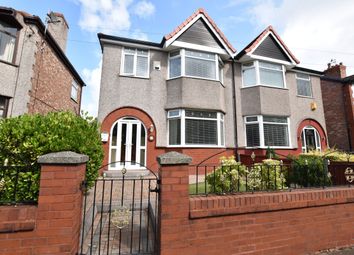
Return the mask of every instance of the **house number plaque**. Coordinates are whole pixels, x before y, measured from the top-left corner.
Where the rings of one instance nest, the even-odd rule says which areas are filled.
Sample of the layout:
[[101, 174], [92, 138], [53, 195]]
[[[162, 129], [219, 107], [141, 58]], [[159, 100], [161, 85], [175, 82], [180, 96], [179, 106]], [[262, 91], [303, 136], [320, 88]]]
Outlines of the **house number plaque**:
[[119, 229], [123, 229], [125, 227], [129, 225], [130, 211], [129, 209], [123, 206], [115, 210], [112, 214], [112, 216], [111, 221], [113, 225]]
[[346, 180], [350, 183], [354, 182], [354, 170], [352, 169], [353, 168], [347, 167], [344, 173], [345, 175]]

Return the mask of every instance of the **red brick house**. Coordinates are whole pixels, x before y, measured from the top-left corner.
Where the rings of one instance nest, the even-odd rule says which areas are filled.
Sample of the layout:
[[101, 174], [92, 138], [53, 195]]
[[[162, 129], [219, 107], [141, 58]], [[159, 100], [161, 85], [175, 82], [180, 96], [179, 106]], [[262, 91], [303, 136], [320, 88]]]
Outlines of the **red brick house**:
[[322, 99], [323, 97], [324, 110], [328, 134], [329, 146], [342, 150], [349, 151], [354, 151], [354, 75], [346, 77], [346, 67], [341, 63], [338, 65], [334, 65], [328, 64], [328, 69], [324, 71], [324, 75], [321, 79]]
[[69, 110], [79, 114], [81, 101], [82, 88], [85, 84], [65, 54], [67, 35], [69, 27], [63, 15], [59, 13], [51, 13], [46, 26], [38, 16], [31, 15], [25, 12], [12, 9], [13, 8], [0, 7], [0, 118], [16, 116], [26, 113], [46, 113], [50, 111], [65, 110]]

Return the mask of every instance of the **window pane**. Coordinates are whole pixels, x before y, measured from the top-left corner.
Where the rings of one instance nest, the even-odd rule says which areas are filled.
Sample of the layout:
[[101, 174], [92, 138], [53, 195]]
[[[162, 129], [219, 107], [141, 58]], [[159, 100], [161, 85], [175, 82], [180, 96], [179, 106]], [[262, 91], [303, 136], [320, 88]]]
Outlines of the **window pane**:
[[261, 68], [259, 69], [260, 75], [260, 83], [266, 85], [277, 87], [284, 87], [283, 74], [283, 72], [282, 71], [278, 71]]
[[296, 78], [305, 79], [310, 80], [310, 76], [307, 74], [300, 73], [296, 73]]
[[186, 144], [196, 144], [213, 145], [217, 145], [217, 121], [209, 120], [204, 120], [186, 119], [185, 122], [185, 134]]
[[266, 122], [282, 123], [287, 123], [287, 119], [286, 117], [282, 117], [268, 116], [263, 116], [263, 121]]
[[282, 66], [277, 64], [274, 64], [266, 62], [259, 62], [259, 66], [262, 67], [270, 69], [278, 70], [282, 71]]
[[147, 77], [148, 75], [148, 58], [146, 57], [137, 56], [137, 64], [136, 69], [137, 67], [136, 74], [138, 76]]
[[145, 162], [145, 149], [141, 149], [140, 152], [140, 162], [139, 162], [141, 166], [145, 166], [146, 165]]
[[179, 119], [170, 119], [169, 122], [169, 145], [180, 145], [181, 143], [181, 120]]
[[4, 33], [5, 32], [0, 32], [0, 59], [7, 62], [12, 62], [13, 60], [14, 51], [16, 38], [14, 38], [14, 37]]
[[256, 75], [255, 68], [251, 68], [243, 70], [243, 86], [245, 87], [253, 85], [256, 85]]
[[140, 143], [141, 146], [145, 146], [146, 134], [145, 129], [143, 125], [141, 125], [141, 137], [140, 141], [141, 145]]
[[133, 48], [124, 48], [124, 52], [126, 53], [135, 54], [135, 49]]
[[258, 117], [256, 116], [252, 116], [254, 117], [246, 117], [246, 122], [254, 122], [258, 121]]
[[6, 110], [8, 99], [5, 97], [0, 96], [0, 119], [3, 118], [5, 118], [7, 114]]
[[216, 78], [216, 66], [215, 61], [213, 61], [198, 59], [186, 57], [185, 61], [186, 63], [185, 69], [186, 75], [192, 76], [205, 78], [214, 79]]
[[207, 118], [211, 118], [215, 119], [217, 118], [217, 114], [216, 112], [200, 111], [190, 110], [186, 110], [185, 113], [186, 117], [190, 117]]
[[0, 21], [0, 31], [4, 31], [8, 33], [14, 37], [16, 37], [17, 31], [17, 29], [8, 24], [4, 22]]
[[285, 125], [284, 125], [264, 124], [264, 138], [265, 146], [289, 146], [288, 135], [288, 127], [289, 126]]
[[309, 80], [297, 79], [297, 91], [298, 95], [312, 97], [311, 84]]
[[247, 147], [261, 146], [260, 145], [259, 127], [259, 126], [258, 122], [257, 124], [247, 124], [246, 127], [246, 131]]
[[134, 56], [130, 55], [125, 55], [124, 62], [124, 73], [127, 74], [133, 74], [134, 66]]
[[148, 56], [148, 50], [138, 49], [137, 50], [137, 54], [140, 56]]
[[177, 57], [169, 60], [169, 74], [170, 78], [172, 78], [177, 77], [181, 75], [181, 57]]
[[[117, 161], [116, 156], [116, 149], [111, 149], [111, 162], [109, 163], [116, 162]], [[116, 167], [116, 163], [114, 163], [110, 165], [111, 167], [115, 168]]]
[[196, 51], [192, 51], [186, 50], [185, 53], [186, 56], [190, 56], [200, 58], [212, 60], [215, 60], [215, 54], [213, 53], [208, 53]]
[[77, 101], [78, 97], [78, 86], [73, 80], [72, 84], [71, 93], [71, 98], [76, 101]]
[[179, 51], [175, 51], [170, 53], [170, 57], [174, 57], [180, 55], [180, 51], [178, 50]]
[[115, 146], [117, 145], [117, 132], [118, 124], [115, 124], [115, 125], [112, 132], [112, 144], [110, 145]]
[[180, 115], [180, 110], [171, 110], [168, 112], [168, 116], [169, 118], [174, 117], [179, 117]]
[[220, 143], [222, 146], [225, 145], [224, 134], [224, 123], [222, 120], [220, 123], [220, 133], [221, 143]]

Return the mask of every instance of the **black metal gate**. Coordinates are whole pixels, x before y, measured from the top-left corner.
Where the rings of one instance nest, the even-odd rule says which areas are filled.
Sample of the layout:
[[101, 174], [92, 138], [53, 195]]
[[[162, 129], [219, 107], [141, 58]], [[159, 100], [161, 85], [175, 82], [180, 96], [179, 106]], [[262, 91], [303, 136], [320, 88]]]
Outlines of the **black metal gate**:
[[152, 171], [146, 168], [137, 170], [127, 170], [125, 166], [127, 162], [114, 162], [115, 166], [121, 165], [123, 170], [115, 170], [104, 172], [104, 175], [95, 181], [94, 186], [86, 192], [83, 203], [82, 223], [81, 238], [79, 254], [83, 255], [134, 254], [157, 254], [157, 250], [158, 212], [159, 180], [156, 174]]

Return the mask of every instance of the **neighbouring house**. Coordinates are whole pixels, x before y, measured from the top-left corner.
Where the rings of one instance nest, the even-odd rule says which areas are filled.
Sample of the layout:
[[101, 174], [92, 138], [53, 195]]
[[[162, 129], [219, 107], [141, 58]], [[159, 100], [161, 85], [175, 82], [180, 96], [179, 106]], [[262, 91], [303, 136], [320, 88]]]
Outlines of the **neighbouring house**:
[[[139, 163], [153, 169], [157, 167], [155, 161], [157, 155], [172, 150], [192, 156], [194, 165], [203, 162], [216, 162], [221, 155], [237, 155], [247, 159], [254, 151], [257, 155], [264, 156], [269, 146], [282, 155], [295, 154], [312, 149], [323, 150], [327, 145], [326, 131], [321, 94], [320, 80], [321, 72], [298, 67], [299, 63], [271, 26], [266, 29], [242, 51], [238, 55], [226, 37], [203, 9], [199, 9], [171, 33], [163, 37], [160, 43], [149, 42], [98, 33], [103, 55], [102, 73], [98, 117], [102, 124], [102, 137], [105, 154], [104, 164], [122, 160], [127, 168], [135, 169], [139, 168]], [[121, 169], [122, 165], [113, 163], [108, 166], [109, 170]]]
[[354, 151], [354, 75], [350, 76], [346, 76], [346, 66], [341, 63], [339, 64], [328, 64], [328, 68], [324, 72], [324, 76], [321, 77], [321, 85], [325, 116], [328, 133], [329, 146], [346, 151]]
[[47, 27], [38, 16], [34, 16], [22, 11], [18, 11], [11, 8], [0, 7], [0, 118], [11, 117], [21, 115], [25, 113], [46, 113], [50, 111], [65, 110], [69, 110], [79, 114], [80, 109], [82, 89], [85, 84], [65, 54], [67, 35], [69, 27], [63, 15], [59, 13], [51, 12], [48, 18]]

